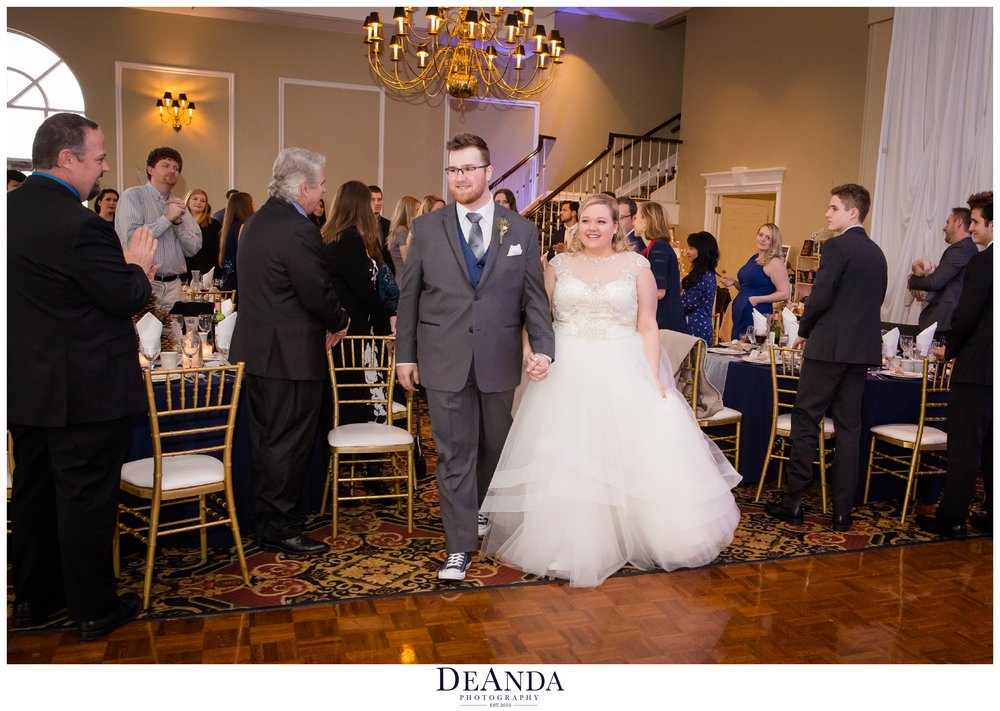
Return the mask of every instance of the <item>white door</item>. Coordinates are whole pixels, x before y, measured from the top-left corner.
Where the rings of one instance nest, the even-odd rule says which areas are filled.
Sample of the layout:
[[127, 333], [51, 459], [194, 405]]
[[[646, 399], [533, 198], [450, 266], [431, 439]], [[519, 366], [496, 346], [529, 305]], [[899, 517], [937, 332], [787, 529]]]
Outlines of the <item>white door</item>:
[[775, 211], [775, 193], [758, 195], [723, 195], [720, 199], [720, 209], [717, 235], [720, 251], [720, 262], [717, 270], [720, 275], [736, 278], [738, 270], [744, 265], [751, 255], [757, 253], [756, 236], [759, 227], [764, 223], [773, 222]]

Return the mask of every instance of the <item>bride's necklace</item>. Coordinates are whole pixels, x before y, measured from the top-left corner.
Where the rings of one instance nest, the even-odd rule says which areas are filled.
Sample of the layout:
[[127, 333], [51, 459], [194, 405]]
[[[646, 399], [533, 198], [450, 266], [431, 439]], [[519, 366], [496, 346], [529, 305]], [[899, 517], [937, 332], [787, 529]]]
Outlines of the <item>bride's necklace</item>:
[[601, 257], [593, 257], [581, 252], [580, 252], [578, 256], [585, 261], [591, 263], [600, 265], [608, 263], [615, 257], [617, 253], [613, 253], [609, 255]]

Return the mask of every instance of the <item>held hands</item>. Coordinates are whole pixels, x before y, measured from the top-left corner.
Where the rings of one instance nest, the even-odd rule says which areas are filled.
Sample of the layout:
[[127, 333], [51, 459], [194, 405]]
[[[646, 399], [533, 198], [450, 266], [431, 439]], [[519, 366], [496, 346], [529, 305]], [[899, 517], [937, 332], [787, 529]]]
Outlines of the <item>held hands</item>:
[[917, 276], [928, 276], [934, 273], [936, 266], [928, 259], [916, 259], [911, 266], [911, 273]]
[[736, 282], [736, 280], [730, 277], [723, 277], [721, 280], [723, 286], [728, 287], [733, 286]]
[[408, 391], [415, 391], [420, 382], [418, 367], [414, 364], [396, 365], [397, 379], [404, 389]]
[[167, 202], [167, 204], [164, 216], [174, 224], [179, 224], [182, 216], [186, 209], [184, 202], [180, 198], [172, 197]]
[[155, 238], [151, 229], [142, 225], [133, 232], [124, 251], [124, 256], [126, 263], [136, 265], [143, 269], [148, 279], [152, 280], [155, 273], [160, 268], [160, 264], [154, 264], [153, 260], [158, 242]]
[[548, 375], [549, 367], [551, 360], [546, 354], [536, 354], [529, 349], [524, 352], [524, 356], [522, 362], [530, 379], [536, 381], [542, 380]]

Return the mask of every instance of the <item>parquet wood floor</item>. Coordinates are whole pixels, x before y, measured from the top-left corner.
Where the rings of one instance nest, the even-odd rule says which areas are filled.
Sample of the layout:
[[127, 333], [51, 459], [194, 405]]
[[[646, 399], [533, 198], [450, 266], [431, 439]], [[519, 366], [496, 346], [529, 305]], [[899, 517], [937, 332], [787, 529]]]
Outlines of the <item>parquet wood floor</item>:
[[557, 584], [426, 595], [164, 621], [132, 623], [100, 642], [81, 643], [74, 632], [7, 635], [7, 663], [417, 663], [430, 664], [719, 663], [991, 663], [993, 659], [992, 538], [761, 563], [745, 564], [611, 579], [598, 589], [577, 589]]

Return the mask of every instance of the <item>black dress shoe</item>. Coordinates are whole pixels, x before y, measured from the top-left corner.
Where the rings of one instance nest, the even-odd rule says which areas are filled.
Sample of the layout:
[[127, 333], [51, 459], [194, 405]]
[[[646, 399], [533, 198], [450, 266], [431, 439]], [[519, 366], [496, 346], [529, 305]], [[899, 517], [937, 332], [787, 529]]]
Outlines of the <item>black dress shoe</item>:
[[137, 617], [142, 605], [140, 597], [133, 593], [127, 593], [119, 597], [115, 610], [107, 615], [96, 620], [79, 622], [79, 636], [82, 641], [93, 641], [103, 638], [117, 628], [131, 621]]
[[948, 524], [939, 520], [935, 517], [931, 517], [922, 515], [917, 515], [915, 521], [916, 525], [924, 531], [945, 537], [951, 539], [964, 540], [967, 535], [966, 526], [964, 522], [953, 524]]
[[802, 524], [804, 519], [801, 506], [797, 506], [793, 508], [788, 508], [782, 503], [770, 503], [765, 505], [765, 512], [770, 516], [795, 524]]
[[991, 513], [976, 513], [971, 515], [970, 519], [970, 523], [977, 529], [984, 532], [991, 533], [993, 532], [993, 523]]
[[329, 546], [322, 542], [314, 540], [304, 535], [300, 534], [289, 538], [280, 540], [261, 538], [261, 546], [266, 549], [271, 550], [275, 550], [292, 555], [314, 555], [324, 553], [329, 550]]
[[835, 514], [832, 518], [832, 527], [834, 531], [841, 532], [846, 532], [850, 530], [852, 525], [852, 516], [849, 514]]
[[57, 613], [65, 609], [65, 604], [54, 604], [46, 605], [27, 599], [15, 603], [13, 608], [12, 617], [13, 628], [17, 629], [40, 626], [46, 623]]

